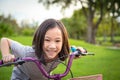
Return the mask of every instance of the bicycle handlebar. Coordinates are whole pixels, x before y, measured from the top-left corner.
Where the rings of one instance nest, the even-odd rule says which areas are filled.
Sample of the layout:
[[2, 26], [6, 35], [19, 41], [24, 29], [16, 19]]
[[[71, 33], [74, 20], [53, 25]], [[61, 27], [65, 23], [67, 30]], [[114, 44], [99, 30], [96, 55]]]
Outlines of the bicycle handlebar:
[[49, 75], [46, 70], [42, 67], [42, 63], [36, 58], [28, 57], [22, 58], [18, 58], [14, 60], [14, 62], [3, 63], [2, 59], [1, 61], [0, 59], [0, 67], [5, 66], [14, 65], [12, 64], [18, 65], [18, 64], [22, 65], [23, 63], [32, 61], [33, 62], [37, 65], [42, 74], [46, 77], [50, 79], [61, 80], [61, 78], [67, 75], [70, 70], [72, 63], [73, 60], [75, 56], [86, 55], [88, 54], [86, 53], [81, 53], [81, 51], [79, 50], [75, 50], [77, 51], [72, 52], [70, 55], [66, 69], [64, 73], [62, 74]]

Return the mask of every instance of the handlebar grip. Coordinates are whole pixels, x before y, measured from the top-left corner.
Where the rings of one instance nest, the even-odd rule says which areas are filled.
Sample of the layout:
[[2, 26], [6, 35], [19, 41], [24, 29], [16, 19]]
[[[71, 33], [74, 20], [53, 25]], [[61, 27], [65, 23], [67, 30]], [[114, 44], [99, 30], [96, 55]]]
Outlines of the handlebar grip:
[[0, 60], [0, 65], [4, 64], [3, 63], [3, 60]]
[[86, 54], [85, 53], [87, 53], [87, 51], [88, 50], [84, 49], [85, 50], [84, 54], [82, 52], [74, 46], [71, 46], [72, 53], [73, 52], [77, 51], [78, 52], [74, 55], [77, 57], [81, 56], [79, 55], [85, 56]]
[[81, 56], [79, 55], [86, 56], [86, 52], [88, 51], [86, 51], [83, 53], [78, 49], [75, 50], [78, 51], [78, 56], [76, 53], [76, 57]]
[[75, 46], [71, 46], [71, 49], [73, 53], [76, 52], [75, 55], [76, 57], [89, 55], [94, 55], [94, 53], [86, 52], [88, 51], [84, 48], [82, 48], [86, 51], [85, 52], [81, 52], [79, 48], [78, 50]]
[[76, 47], [75, 46], [71, 46], [71, 51], [74, 52], [76, 51]]
[[17, 65], [21, 65], [26, 62], [23, 60], [18, 59], [14, 59], [14, 61], [13, 62], [3, 63], [3, 60], [0, 61], [0, 67], [6, 66]]

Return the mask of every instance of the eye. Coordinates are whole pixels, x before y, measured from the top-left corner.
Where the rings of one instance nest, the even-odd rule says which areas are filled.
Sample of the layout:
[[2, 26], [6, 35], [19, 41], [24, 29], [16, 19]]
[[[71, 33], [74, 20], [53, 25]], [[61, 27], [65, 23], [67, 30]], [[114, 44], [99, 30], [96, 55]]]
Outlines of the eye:
[[56, 40], [56, 42], [61, 42], [61, 40]]
[[43, 40], [49, 42], [51, 40], [48, 39]]

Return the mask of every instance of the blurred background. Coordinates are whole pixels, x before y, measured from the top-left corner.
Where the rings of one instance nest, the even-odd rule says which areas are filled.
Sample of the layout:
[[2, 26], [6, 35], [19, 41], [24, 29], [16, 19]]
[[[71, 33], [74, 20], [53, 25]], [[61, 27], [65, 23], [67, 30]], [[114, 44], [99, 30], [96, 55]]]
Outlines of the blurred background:
[[[0, 38], [3, 37], [8, 37], [27, 45], [31, 45], [32, 40], [32, 36], [33, 36], [36, 29], [44, 20], [50, 18], [54, 18], [62, 21], [67, 29], [69, 36], [71, 45], [82, 46], [86, 48], [90, 51], [95, 53], [97, 54], [93, 57], [95, 58], [87, 57], [82, 59], [77, 62], [76, 60], [74, 65], [76, 65], [73, 69], [75, 75], [77, 76], [81, 76], [95, 74], [99, 73], [103, 74], [103, 79], [106, 80], [120, 80], [120, 75], [119, 77], [120, 71], [119, 72], [120, 68], [119, 66], [120, 57], [119, 53], [120, 51], [120, 0], [0, 0]], [[10, 77], [12, 68], [8, 69], [4, 68], [0, 69], [0, 80], [8, 80]], [[76, 66], [80, 68], [77, 68], [82, 72], [78, 72], [78, 70], [76, 70]], [[1, 76], [1, 74], [5, 74], [8, 73], [8, 75]], [[77, 65], [81, 62], [82, 66]], [[62, 68], [57, 71], [64, 69]]]
[[101, 44], [105, 42], [112, 42], [112, 44], [117, 45], [116, 43], [119, 43], [120, 41], [118, 38], [120, 35], [120, 4], [119, 0], [105, 0], [100, 1], [94, 0], [24, 0], [10, 0], [12, 1], [6, 0], [0, 0], [0, 37], [5, 36], [13, 36], [22, 35], [29, 36], [33, 35], [35, 29], [39, 26], [41, 22], [48, 18], [53, 18], [57, 19], [62, 20], [66, 27], [68, 31], [70, 39], [71, 38], [80, 40], [84, 40], [89, 43], [96, 44]]

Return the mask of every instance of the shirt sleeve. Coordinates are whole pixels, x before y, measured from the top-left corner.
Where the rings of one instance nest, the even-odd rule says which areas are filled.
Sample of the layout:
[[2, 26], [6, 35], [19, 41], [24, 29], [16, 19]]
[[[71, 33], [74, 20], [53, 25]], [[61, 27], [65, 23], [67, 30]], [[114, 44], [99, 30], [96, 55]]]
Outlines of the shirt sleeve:
[[[15, 57], [26, 57], [24, 56], [29, 55], [29, 51], [30, 53], [32, 49], [30, 46], [26, 46], [20, 43], [15, 41], [11, 41], [10, 47], [11, 49], [11, 53], [15, 55]], [[27, 53], [28, 53], [28, 54], [27, 55]]]

